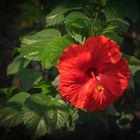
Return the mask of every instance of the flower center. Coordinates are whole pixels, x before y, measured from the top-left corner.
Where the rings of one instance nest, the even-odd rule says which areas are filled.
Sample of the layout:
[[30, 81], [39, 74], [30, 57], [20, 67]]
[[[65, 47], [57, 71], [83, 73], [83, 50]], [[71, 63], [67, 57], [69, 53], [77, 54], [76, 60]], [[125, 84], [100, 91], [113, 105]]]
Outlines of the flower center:
[[97, 85], [95, 89], [95, 93], [96, 92], [99, 94], [103, 94], [105, 89], [104, 88], [102, 85]]
[[98, 72], [96, 68], [89, 68], [87, 72], [87, 74], [89, 77], [98, 76]]

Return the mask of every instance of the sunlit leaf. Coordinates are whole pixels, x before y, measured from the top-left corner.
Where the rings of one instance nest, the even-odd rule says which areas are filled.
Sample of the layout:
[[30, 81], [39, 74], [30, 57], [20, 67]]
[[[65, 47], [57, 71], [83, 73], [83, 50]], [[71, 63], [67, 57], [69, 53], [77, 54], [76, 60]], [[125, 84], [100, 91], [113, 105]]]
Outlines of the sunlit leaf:
[[22, 55], [28, 59], [34, 60], [38, 60], [41, 61], [43, 67], [45, 68], [49, 68], [53, 66], [56, 66], [58, 59], [60, 56], [64, 48], [68, 47], [69, 45], [73, 43], [74, 42], [67, 37], [61, 37], [61, 35], [59, 31], [54, 29], [47, 29], [45, 30], [40, 32], [34, 35], [25, 37], [23, 40], [23, 45], [18, 49], [21, 54]]
[[69, 38], [63, 37], [59, 38], [56, 38], [52, 40], [48, 43], [46, 48], [44, 50], [41, 57], [41, 60], [43, 67], [48, 68], [53, 67], [51, 66], [56, 66], [57, 64], [57, 62], [63, 50], [67, 47], [73, 43], [73, 41], [68, 39]]
[[35, 33], [31, 33], [27, 35], [22, 38], [22, 44], [32, 44], [36, 42], [46, 41], [46, 42], [53, 38], [58, 37], [62, 36], [61, 35], [61, 34], [58, 30], [54, 29], [45, 29], [43, 30]]
[[18, 49], [18, 50], [21, 54], [22, 55], [26, 58], [32, 60], [38, 60], [42, 59], [40, 58], [43, 52], [47, 45], [50, 41], [51, 40], [55, 38], [61, 37], [61, 35], [59, 31], [55, 29], [47, 29], [43, 30], [32, 35], [28, 35], [26, 36], [22, 39], [22, 43], [21, 48]]

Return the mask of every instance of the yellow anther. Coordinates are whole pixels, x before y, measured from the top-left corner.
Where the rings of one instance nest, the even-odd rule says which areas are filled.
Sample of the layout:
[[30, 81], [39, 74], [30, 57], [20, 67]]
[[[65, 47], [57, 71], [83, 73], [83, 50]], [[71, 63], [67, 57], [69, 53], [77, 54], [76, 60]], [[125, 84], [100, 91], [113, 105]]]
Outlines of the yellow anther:
[[100, 93], [98, 94], [103, 94], [105, 89], [104, 88], [102, 85], [97, 85], [95, 89], [95, 92]]

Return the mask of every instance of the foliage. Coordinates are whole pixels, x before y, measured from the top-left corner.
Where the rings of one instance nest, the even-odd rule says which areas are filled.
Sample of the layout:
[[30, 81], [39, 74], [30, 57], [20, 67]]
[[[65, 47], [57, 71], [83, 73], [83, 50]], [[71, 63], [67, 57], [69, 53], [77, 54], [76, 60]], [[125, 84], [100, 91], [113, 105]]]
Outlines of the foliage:
[[[130, 129], [127, 124], [131, 125], [137, 116], [135, 115], [135, 111], [140, 109], [140, 95], [138, 94], [140, 91], [140, 60], [139, 53], [140, 55], [139, 40], [130, 31], [133, 25], [135, 25], [139, 17], [139, 9], [137, 5], [138, 1], [134, 0], [120, 0], [119, 2], [116, 0], [98, 0], [100, 1], [93, 0], [78, 1], [70, 0], [66, 1], [59, 0], [61, 1], [49, 1], [49, 3], [40, 1], [35, 1], [23, 3], [17, 3], [16, 6], [21, 13], [20, 20], [15, 21], [19, 24], [14, 25], [10, 30], [13, 34], [17, 33], [15, 37], [20, 39], [20, 45], [15, 47], [13, 51], [13, 58], [11, 62], [7, 67], [7, 75], [12, 79], [10, 87], [0, 89], [0, 126], [8, 129], [22, 126], [25, 126], [32, 139], [38, 139], [49, 134], [59, 134], [71, 131], [75, 131], [82, 125], [87, 129], [95, 130], [94, 134], [88, 137], [96, 137], [96, 128], [102, 129], [102, 125], [110, 134], [112, 132], [110, 125], [112, 124], [120, 130], [125, 130]], [[70, 45], [75, 43], [79, 44], [83, 44], [86, 38], [92, 36], [100, 35], [102, 34], [116, 41], [121, 47], [122, 54], [128, 61], [132, 76], [130, 80], [128, 89], [125, 92], [124, 96], [122, 97], [115, 103], [103, 111], [89, 113], [84, 110], [78, 110], [62, 99], [57, 88], [59, 79], [59, 75], [57, 69], [57, 63], [60, 56], [64, 49]], [[130, 37], [133, 42], [133, 46], [129, 48], [125, 48], [126, 44], [125, 43]], [[130, 49], [133, 51], [128, 51]]]

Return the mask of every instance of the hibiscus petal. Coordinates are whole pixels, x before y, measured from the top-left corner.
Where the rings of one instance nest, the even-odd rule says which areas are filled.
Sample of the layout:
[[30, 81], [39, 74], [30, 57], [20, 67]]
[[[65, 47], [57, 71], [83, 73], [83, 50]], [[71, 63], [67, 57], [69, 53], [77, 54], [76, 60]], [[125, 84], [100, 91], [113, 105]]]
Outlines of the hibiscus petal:
[[59, 87], [58, 85], [59, 90], [61, 93], [62, 97], [63, 97], [69, 102], [77, 108], [84, 108], [85, 106], [86, 101], [87, 103], [87, 99], [90, 93], [91, 92], [93, 91], [95, 87], [94, 88], [95, 84], [94, 85], [95, 80], [93, 77], [93, 79], [89, 79], [89, 78], [84, 76], [82, 77], [78, 77], [78, 76], [76, 77], [71, 75], [71, 77], [68, 77], [68, 74], [67, 77], [68, 78], [61, 76], [60, 78]]
[[109, 38], [102, 36], [98, 36], [96, 37], [92, 37], [86, 40], [85, 45], [87, 49], [90, 53], [92, 57], [93, 61], [93, 63], [94, 67], [98, 68], [99, 72], [101, 70], [109, 64], [114, 64], [118, 62], [120, 60], [121, 56], [119, 48], [119, 45], [114, 41]]
[[[97, 90], [93, 90], [93, 91], [90, 95], [89, 97], [88, 95], [88, 100], [85, 105], [85, 108], [88, 109], [86, 110], [90, 112], [96, 110], [101, 110], [105, 109], [105, 108], [116, 100], [118, 96], [116, 96], [112, 94], [111, 93], [111, 92], [106, 89], [105, 89], [103, 93], [99, 93], [95, 91]], [[101, 82], [100, 81], [96, 80], [96, 85], [95, 83], [96, 87], [97, 87], [99, 83], [99, 81], [101, 85]]]
[[70, 46], [64, 50], [63, 55], [60, 57], [58, 65], [59, 72], [60, 74], [71, 73], [75, 73], [81, 71], [81, 73], [83, 72], [84, 74], [85, 68], [86, 70], [91, 60], [90, 55], [86, 50], [86, 48], [84, 46], [80, 45], [72, 45]]
[[89, 78], [85, 73], [90, 64], [91, 60], [90, 53], [86, 51], [86, 49], [84, 46], [80, 45], [73, 45], [64, 50], [64, 51], [62, 55], [59, 60], [58, 67], [58, 68], [60, 75], [59, 90], [64, 98], [70, 102], [73, 105], [78, 108], [83, 108], [89, 93], [93, 91], [93, 89], [95, 77], [93, 78]]
[[128, 68], [128, 62], [123, 58], [121, 58], [117, 63], [112, 65], [108, 65], [107, 67], [102, 70], [102, 74], [98, 74], [100, 75], [98, 76], [100, 80], [109, 91], [113, 94], [118, 96], [122, 95], [122, 94], [127, 87], [128, 85], [128, 81], [131, 75], [131, 74]]

